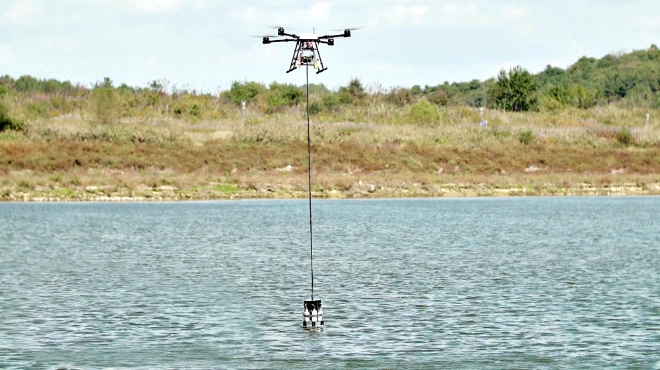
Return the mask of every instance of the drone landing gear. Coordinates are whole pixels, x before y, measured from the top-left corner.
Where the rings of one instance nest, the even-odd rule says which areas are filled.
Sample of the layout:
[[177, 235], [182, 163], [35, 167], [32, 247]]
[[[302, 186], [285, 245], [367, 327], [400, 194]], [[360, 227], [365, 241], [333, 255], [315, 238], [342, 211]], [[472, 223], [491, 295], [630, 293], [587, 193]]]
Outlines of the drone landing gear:
[[[318, 50], [319, 40], [314, 41], [303, 41], [305, 42], [298, 41], [294, 50], [289, 69], [285, 73], [289, 73], [301, 66], [311, 66], [317, 70], [316, 74], [319, 74], [327, 70], [323, 63], [319, 49]], [[311, 53], [311, 55], [303, 54], [303, 53]]]

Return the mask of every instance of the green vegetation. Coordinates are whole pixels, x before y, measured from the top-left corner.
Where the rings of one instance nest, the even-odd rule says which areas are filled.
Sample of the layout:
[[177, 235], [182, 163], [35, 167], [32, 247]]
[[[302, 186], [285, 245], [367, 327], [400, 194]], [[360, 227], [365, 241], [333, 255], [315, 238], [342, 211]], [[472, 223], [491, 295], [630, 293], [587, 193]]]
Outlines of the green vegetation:
[[0, 100], [0, 132], [5, 131], [13, 130], [17, 131], [21, 131], [25, 129], [25, 127], [22, 123], [17, 120], [10, 117], [9, 113], [6, 107], [5, 107]]
[[530, 111], [536, 104], [537, 97], [535, 93], [537, 88], [535, 79], [529, 72], [519, 67], [514, 67], [509, 72], [501, 71], [495, 83], [491, 89], [492, 100], [495, 106], [504, 110], [523, 111]]
[[432, 125], [436, 125], [441, 117], [438, 107], [432, 104], [425, 100], [422, 100], [411, 106], [410, 118], [410, 122], [414, 123]]
[[624, 125], [619, 131], [616, 136], [617, 140], [622, 144], [627, 146], [633, 144], [634, 142], [634, 137], [629, 127], [625, 126]]
[[533, 133], [531, 130], [527, 130], [520, 133], [519, 138], [520, 143], [524, 144], [525, 145], [529, 145], [533, 143], [535, 138]]
[[[589, 192], [608, 193], [634, 188], [647, 193], [660, 193], [660, 98], [660, 51], [653, 47], [627, 54], [582, 59], [565, 70], [550, 66], [535, 75], [518, 66], [485, 81], [385, 89], [364, 85], [355, 77], [333, 92], [321, 84], [310, 85], [315, 193], [319, 196], [392, 196], [460, 194], [484, 195], [511, 194], [556, 194]], [[217, 94], [177, 89], [164, 80], [151, 82], [144, 87], [116, 86], [108, 77], [89, 88], [58, 80], [0, 76], [0, 199], [95, 199], [106, 197], [158, 199], [194, 199], [239, 197], [306, 196], [306, 157], [305, 92], [302, 87], [280, 83], [234, 82], [229, 90]], [[480, 128], [482, 105], [488, 125]], [[241, 101], [248, 102], [244, 125]]]
[[98, 123], [103, 124], [113, 123], [117, 118], [118, 114], [116, 108], [118, 101], [115, 90], [110, 86], [106, 87], [97, 87], [92, 90], [90, 98], [90, 104]]

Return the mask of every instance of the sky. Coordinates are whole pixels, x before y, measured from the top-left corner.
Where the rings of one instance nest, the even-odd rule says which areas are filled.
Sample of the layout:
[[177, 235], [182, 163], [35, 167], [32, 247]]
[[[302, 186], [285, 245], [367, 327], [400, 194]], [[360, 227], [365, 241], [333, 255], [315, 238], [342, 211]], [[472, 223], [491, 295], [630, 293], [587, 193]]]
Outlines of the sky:
[[294, 47], [293, 43], [262, 45], [261, 39], [250, 36], [277, 33], [267, 26], [283, 26], [301, 34], [315, 30], [321, 34], [349, 27], [365, 27], [346, 39], [337, 39], [335, 46], [321, 45], [321, 55], [328, 70], [320, 75], [310, 74], [310, 82], [323, 84], [334, 89], [346, 85], [351, 78], [358, 78], [367, 86], [383, 89], [486, 79], [496, 76], [499, 70], [519, 65], [535, 73], [549, 65], [566, 68], [582, 56], [596, 57], [647, 48], [652, 44], [660, 44], [660, 6], [657, 0], [438, 0], [434, 1], [368, 0], [325, 1], [183, 0], [0, 0], [0, 75], [18, 76], [27, 74], [40, 78], [54, 78], [90, 86], [108, 76], [116, 83], [145, 87], [153, 80], [165, 81], [170, 88], [215, 92], [228, 89], [233, 81], [281, 82], [302, 85], [305, 81], [304, 70], [286, 74]]

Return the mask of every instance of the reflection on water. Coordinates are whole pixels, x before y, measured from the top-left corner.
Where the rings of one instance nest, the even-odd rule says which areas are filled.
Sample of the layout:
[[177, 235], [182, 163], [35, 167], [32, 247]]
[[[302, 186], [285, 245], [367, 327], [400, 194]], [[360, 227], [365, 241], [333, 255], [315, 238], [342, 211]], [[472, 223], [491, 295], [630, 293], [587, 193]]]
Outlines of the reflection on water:
[[252, 201], [152, 204], [0, 204], [0, 367], [151, 367], [302, 368], [314, 363], [322, 367], [449, 367], [453, 368], [568, 367], [660, 367], [660, 198], [520, 198], [502, 199], [315, 201], [315, 287], [324, 302], [325, 329], [302, 330], [302, 301], [310, 291], [307, 207], [305, 201]]

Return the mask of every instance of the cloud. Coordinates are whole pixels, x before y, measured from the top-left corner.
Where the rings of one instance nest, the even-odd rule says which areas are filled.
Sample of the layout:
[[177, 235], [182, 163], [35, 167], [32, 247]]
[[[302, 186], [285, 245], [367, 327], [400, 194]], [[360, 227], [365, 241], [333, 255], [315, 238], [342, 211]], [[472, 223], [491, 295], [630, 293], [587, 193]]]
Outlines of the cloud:
[[0, 64], [6, 64], [4, 65], [12, 64], [14, 60], [14, 57], [12, 47], [10, 44], [0, 44]]
[[277, 26], [285, 27], [287, 31], [298, 33], [311, 32], [314, 28], [318, 34], [343, 27], [353, 27], [357, 25], [351, 21], [343, 13], [347, 8], [335, 8], [335, 3], [330, 1], [313, 2], [283, 6], [281, 2], [276, 5], [259, 6], [255, 1], [245, 1], [245, 3], [227, 4], [231, 7], [228, 13], [232, 25], [226, 25], [224, 33], [231, 33], [237, 36], [228, 42], [245, 51], [245, 39], [239, 41], [243, 36], [253, 35], [275, 34], [276, 30], [270, 28]]
[[633, 22], [633, 26], [636, 28], [646, 28], [655, 29], [660, 28], [660, 16], [655, 16], [649, 15], [647, 16], [643, 16], [635, 17]]
[[24, 0], [15, 3], [9, 7], [5, 14], [6, 19], [13, 23], [19, 23], [27, 18], [40, 9], [30, 0]]
[[[340, 39], [333, 48], [323, 46], [321, 50], [329, 71], [313, 78], [330, 86], [346, 83], [351, 76], [390, 87], [492, 78], [502, 68], [518, 65], [535, 72], [550, 64], [565, 67], [583, 55], [599, 57], [614, 50], [647, 48], [654, 43], [659, 45], [660, 14], [656, 0], [606, 0], [597, 3], [592, 0], [548, 2], [521, 0], [283, 0], [275, 2], [260, 0], [0, 0], [0, 62], [3, 72], [15, 76], [29, 74], [88, 83], [109, 75], [116, 81], [139, 86], [152, 79], [167, 78], [176, 84], [187, 84], [199, 88], [228, 84], [234, 80], [274, 81], [297, 83], [304, 82], [304, 72], [285, 74], [294, 44], [262, 45], [260, 40], [246, 36], [276, 32], [265, 25], [291, 26], [293, 32], [309, 32], [314, 28], [321, 33], [345, 27], [368, 26], [348, 39]], [[625, 24], [630, 27], [612, 27], [613, 24]]]
[[522, 18], [526, 16], [529, 12], [529, 8], [527, 7], [512, 5], [502, 5], [499, 9], [501, 15], [505, 18], [510, 20]]
[[164, 12], [176, 10], [183, 8], [185, 6], [200, 7], [204, 5], [203, 0], [130, 0], [129, 3], [138, 9], [149, 13]]
[[410, 6], [401, 5], [397, 5], [384, 12], [380, 12], [376, 15], [370, 18], [366, 23], [367, 27], [372, 28], [392, 26], [413, 25], [420, 25], [424, 23], [426, 19], [425, 19], [431, 8], [427, 6], [414, 5]]
[[321, 21], [327, 19], [330, 13], [330, 8], [331, 4], [324, 2], [315, 5], [310, 8], [308, 12], [309, 13], [308, 15]]
[[255, 8], [253, 7], [247, 7], [245, 8], [239, 9], [235, 9], [230, 12], [230, 16], [234, 19], [239, 21], [250, 22], [254, 22], [257, 16], [257, 12]]
[[440, 10], [442, 15], [451, 17], [460, 16], [473, 16], [478, 14], [479, 12], [477, 5], [468, 3], [446, 3], [448, 4], [443, 4]]

